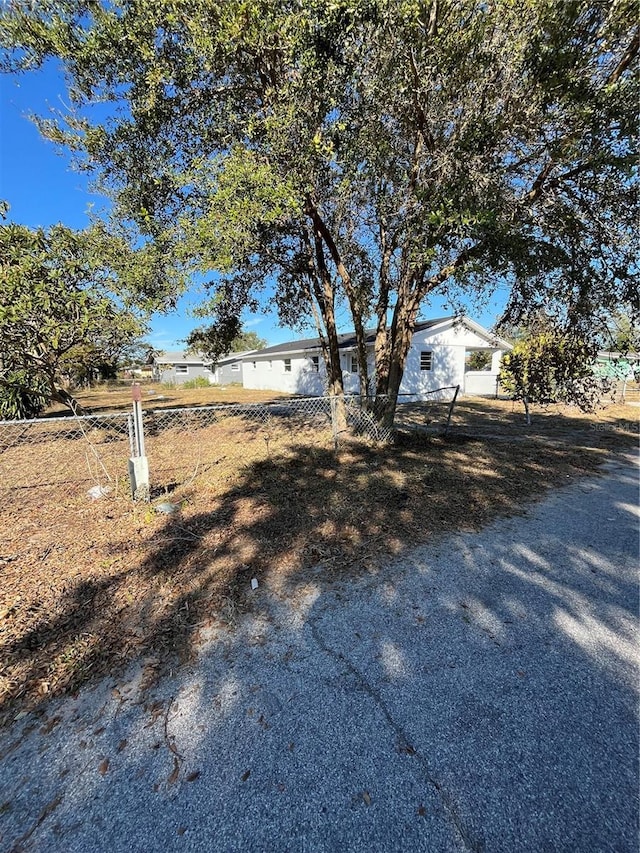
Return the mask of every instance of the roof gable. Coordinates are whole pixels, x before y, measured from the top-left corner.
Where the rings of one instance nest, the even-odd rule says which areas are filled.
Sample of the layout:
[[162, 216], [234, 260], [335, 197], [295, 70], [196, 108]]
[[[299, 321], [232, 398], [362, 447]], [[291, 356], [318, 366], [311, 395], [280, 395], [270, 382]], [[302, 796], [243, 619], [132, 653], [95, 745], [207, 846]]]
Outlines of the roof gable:
[[431, 321], [417, 323], [415, 328], [414, 333], [428, 329], [436, 332], [442, 327], [449, 325], [453, 328], [457, 326], [463, 326], [485, 340], [491, 345], [504, 350], [510, 350], [514, 347], [507, 340], [492, 332], [470, 318], [465, 316], [450, 316]]

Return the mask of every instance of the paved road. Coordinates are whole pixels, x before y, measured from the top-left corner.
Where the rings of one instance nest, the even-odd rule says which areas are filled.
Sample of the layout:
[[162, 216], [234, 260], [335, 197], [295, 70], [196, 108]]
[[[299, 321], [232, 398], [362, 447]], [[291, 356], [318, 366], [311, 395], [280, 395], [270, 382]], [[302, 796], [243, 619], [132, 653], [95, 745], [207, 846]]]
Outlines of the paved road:
[[638, 484], [636, 467], [628, 461], [610, 466], [606, 475], [568, 486], [521, 517], [498, 521], [483, 532], [440, 539], [379, 574], [346, 586], [312, 583], [288, 601], [260, 588], [261, 613], [245, 619], [233, 634], [213, 634], [196, 665], [162, 681], [151, 699], [141, 702], [135, 675], [126, 683], [111, 681], [51, 709], [49, 721], [20, 738], [26, 719], [0, 738], [0, 848], [4, 850], [71, 851], [416, 851], [637, 851], [638, 847]]

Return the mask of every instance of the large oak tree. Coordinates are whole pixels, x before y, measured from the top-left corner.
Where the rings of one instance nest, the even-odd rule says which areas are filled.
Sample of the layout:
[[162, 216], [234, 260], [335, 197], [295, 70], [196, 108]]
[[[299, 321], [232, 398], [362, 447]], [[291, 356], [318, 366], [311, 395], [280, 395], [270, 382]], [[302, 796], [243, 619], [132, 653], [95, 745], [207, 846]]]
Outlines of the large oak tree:
[[[323, 340], [331, 392], [343, 390], [335, 320], [338, 299], [348, 305], [356, 332], [362, 385], [385, 400], [383, 416], [391, 422], [418, 311], [431, 294], [486, 293], [498, 283], [511, 289], [505, 319], [518, 324], [541, 309], [589, 337], [606, 314], [620, 305], [634, 320], [638, 315], [633, 234], [638, 209], [633, 157], [636, 126], [638, 29], [632, 0], [354, 0], [28, 0], [12, 0], [0, 15], [5, 70], [25, 70], [54, 57], [66, 73], [72, 113], [40, 122], [44, 134], [72, 147], [113, 197], [117, 213], [201, 272], [217, 272], [208, 309], [222, 328], [234, 329], [241, 311], [255, 306], [266, 283], [271, 283], [283, 322], [313, 317]], [[369, 322], [376, 326], [374, 378], [368, 376], [364, 331]]]

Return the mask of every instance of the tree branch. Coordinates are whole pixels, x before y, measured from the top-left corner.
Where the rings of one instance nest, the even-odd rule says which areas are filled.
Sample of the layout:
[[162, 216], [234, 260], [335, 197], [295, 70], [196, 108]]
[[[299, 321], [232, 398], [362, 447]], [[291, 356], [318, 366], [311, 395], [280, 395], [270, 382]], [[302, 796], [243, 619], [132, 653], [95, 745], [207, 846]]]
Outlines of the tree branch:
[[631, 41], [621, 59], [607, 81], [610, 86], [616, 83], [629, 66], [637, 54], [640, 46], [640, 30], [636, 29]]

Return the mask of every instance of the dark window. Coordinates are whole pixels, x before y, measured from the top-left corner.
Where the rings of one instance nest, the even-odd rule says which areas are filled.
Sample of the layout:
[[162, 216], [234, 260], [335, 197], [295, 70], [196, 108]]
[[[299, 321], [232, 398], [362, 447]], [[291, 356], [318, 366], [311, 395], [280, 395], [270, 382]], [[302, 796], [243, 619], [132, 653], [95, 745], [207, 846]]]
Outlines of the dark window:
[[351, 373], [358, 373], [358, 361], [357, 357], [355, 354], [351, 355]]
[[291, 360], [290, 358], [286, 358], [285, 360], [284, 358], [284, 372], [291, 372]]
[[188, 365], [184, 364], [176, 364], [175, 367], [175, 373], [178, 374], [188, 374]]
[[420, 369], [423, 371], [430, 371], [432, 368], [432, 351], [421, 351], [420, 358]]
[[234, 371], [239, 371], [240, 369], [240, 364], [238, 363], [232, 363], [231, 366], [231, 370]]
[[312, 367], [312, 371], [314, 372], [318, 372], [319, 370], [319, 356], [312, 356], [311, 359]]

